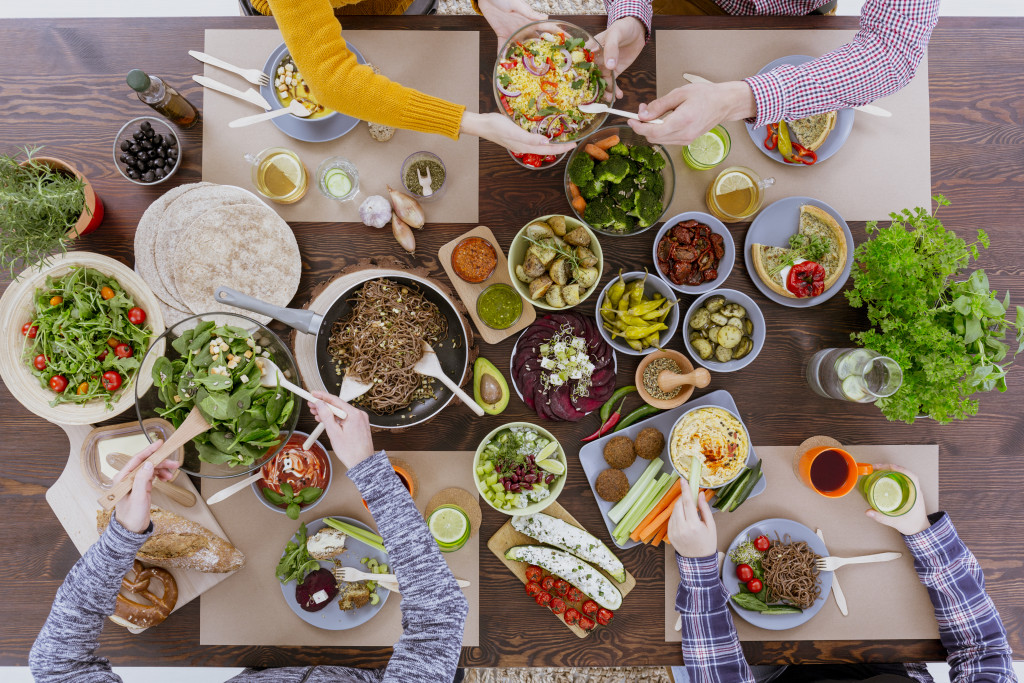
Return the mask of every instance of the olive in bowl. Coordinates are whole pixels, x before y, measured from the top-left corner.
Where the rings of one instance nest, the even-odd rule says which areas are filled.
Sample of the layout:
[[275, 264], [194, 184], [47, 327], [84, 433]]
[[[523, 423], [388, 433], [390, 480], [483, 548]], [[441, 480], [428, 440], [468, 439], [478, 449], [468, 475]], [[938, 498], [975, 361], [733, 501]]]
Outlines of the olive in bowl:
[[179, 139], [172, 128], [159, 119], [152, 117], [139, 117], [126, 122], [119, 131], [114, 141], [113, 154], [115, 165], [122, 176], [133, 183], [141, 185], [153, 185], [161, 183], [171, 177], [179, 168], [182, 156]]

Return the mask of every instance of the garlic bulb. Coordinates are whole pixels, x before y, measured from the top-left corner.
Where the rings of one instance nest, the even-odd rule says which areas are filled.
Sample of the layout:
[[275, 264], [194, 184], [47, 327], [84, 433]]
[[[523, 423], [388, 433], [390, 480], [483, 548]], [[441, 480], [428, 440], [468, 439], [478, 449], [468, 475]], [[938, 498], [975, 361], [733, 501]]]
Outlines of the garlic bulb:
[[378, 195], [369, 196], [359, 207], [359, 215], [364, 224], [371, 227], [379, 228], [383, 228], [390, 222], [392, 215], [391, 205], [385, 197]]

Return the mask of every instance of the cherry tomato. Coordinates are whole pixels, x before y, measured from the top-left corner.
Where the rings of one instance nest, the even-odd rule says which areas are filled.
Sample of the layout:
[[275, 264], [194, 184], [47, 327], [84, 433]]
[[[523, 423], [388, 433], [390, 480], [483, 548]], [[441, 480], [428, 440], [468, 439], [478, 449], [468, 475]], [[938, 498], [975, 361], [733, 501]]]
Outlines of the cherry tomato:
[[105, 300], [109, 300], [115, 296], [114, 290], [110, 287], [105, 285], [100, 290], [101, 297]]
[[746, 582], [746, 586], [749, 591], [754, 594], [760, 593], [763, 588], [763, 582], [759, 579], [753, 578]]
[[592, 616], [597, 612], [599, 608], [596, 602], [589, 599], [582, 603], [581, 610], [585, 615]]
[[120, 358], [127, 358], [133, 356], [133, 350], [130, 345], [125, 343], [121, 343], [116, 346], [114, 351], [116, 356]]
[[38, 327], [32, 324], [31, 321], [24, 324], [21, 330], [22, 334], [30, 338], [36, 338], [38, 331]]
[[68, 380], [62, 375], [55, 375], [49, 379], [49, 387], [56, 393], [61, 393], [68, 387]]
[[523, 156], [521, 160], [523, 164], [535, 168], [540, 167], [542, 160], [541, 155], [530, 153], [528, 153]]
[[579, 622], [580, 628], [586, 631], [592, 630], [596, 625], [594, 620], [590, 618], [585, 616], [581, 616]]
[[553, 597], [549, 605], [550, 609], [556, 614], [563, 614], [566, 610], [566, 605], [563, 599], [559, 597]]
[[561, 596], [565, 596], [569, 589], [569, 585], [567, 581], [559, 579], [555, 582], [554, 589], [557, 594]]
[[83, 395], [87, 394], [89, 387], [88, 382], [83, 382], [76, 388], [76, 395]]
[[104, 350], [98, 357], [97, 355], [97, 360], [102, 361], [100, 362], [104, 361], [108, 354], [108, 350]]
[[33, 362], [34, 367], [38, 370], [44, 370], [47, 366], [47, 359], [44, 354], [40, 354], [34, 357]]
[[541, 592], [535, 596], [535, 600], [538, 605], [546, 605], [550, 603], [552, 599], [551, 594], [547, 592]]
[[557, 159], [556, 155], [547, 155], [542, 158], [543, 163], [553, 163]]
[[55, 295], [49, 301], [49, 306], [55, 306], [60, 305], [63, 301], [63, 297]]
[[571, 625], [578, 624], [581, 618], [580, 612], [574, 608], [569, 608], [564, 615], [564, 619], [566, 623]]
[[115, 371], [110, 370], [103, 373], [102, 378], [102, 382], [104, 389], [110, 392], [113, 392], [120, 388], [122, 384], [122, 377]]
[[116, 338], [110, 337], [112, 338], [108, 338], [107, 342], [106, 342], [109, 347], [114, 348], [120, 343]]
[[599, 625], [606, 626], [613, 619], [614, 613], [608, 609], [602, 608], [597, 612], [596, 620]]
[[770, 542], [767, 536], [763, 535], [759, 535], [754, 541], [754, 545], [757, 550], [761, 552], [766, 552], [770, 546]]
[[132, 307], [128, 312], [128, 318], [131, 323], [138, 326], [145, 322], [147, 316], [144, 310], [139, 307]]
[[553, 588], [556, 582], [556, 578], [550, 575], [544, 577], [540, 583], [544, 590], [550, 592]]
[[736, 567], [736, 575], [739, 580], [745, 583], [749, 581], [754, 577], [754, 573], [752, 567], [746, 564], [741, 564]]
[[531, 597], [538, 595], [542, 590], [540, 584], [534, 581], [529, 581], [525, 586], [526, 593]]
[[526, 578], [528, 582], [534, 582], [539, 583], [543, 577], [543, 570], [539, 567], [535, 565], [529, 565], [526, 570]]
[[567, 601], [574, 603], [578, 603], [585, 599], [584, 598], [583, 594], [577, 589], [575, 587], [571, 587], [567, 595]]

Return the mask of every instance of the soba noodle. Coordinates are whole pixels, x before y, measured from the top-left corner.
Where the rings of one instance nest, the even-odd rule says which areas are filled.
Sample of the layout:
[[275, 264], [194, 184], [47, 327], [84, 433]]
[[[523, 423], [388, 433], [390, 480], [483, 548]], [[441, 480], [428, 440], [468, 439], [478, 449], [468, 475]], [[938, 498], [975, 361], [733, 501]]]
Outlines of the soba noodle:
[[811, 607], [820, 594], [820, 582], [815, 562], [819, 557], [806, 542], [789, 542], [787, 535], [786, 541], [775, 540], [762, 558], [762, 566], [764, 573], [764, 583], [768, 590], [768, 603], [782, 601], [803, 609]]
[[422, 356], [422, 341], [435, 345], [448, 336], [447, 321], [437, 306], [428, 300], [417, 289], [385, 279], [366, 281], [354, 298], [351, 315], [334, 323], [327, 351], [338, 365], [339, 373], [344, 368], [372, 387], [359, 401], [378, 414], [389, 414], [408, 406], [414, 399], [432, 396], [431, 384], [412, 368]]

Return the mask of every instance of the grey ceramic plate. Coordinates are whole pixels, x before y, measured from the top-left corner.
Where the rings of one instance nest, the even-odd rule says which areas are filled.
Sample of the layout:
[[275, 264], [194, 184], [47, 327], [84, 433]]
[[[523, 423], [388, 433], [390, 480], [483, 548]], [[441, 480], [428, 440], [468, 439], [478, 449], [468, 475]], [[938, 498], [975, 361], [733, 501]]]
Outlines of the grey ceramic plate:
[[[745, 262], [748, 273], [757, 288], [769, 299], [785, 306], [797, 308], [811, 307], [826, 301], [836, 295], [843, 287], [849, 277], [853, 261], [854, 242], [851, 230], [845, 221], [835, 209], [822, 201], [808, 197], [788, 197], [775, 202], [761, 211], [755, 219], [748, 230], [744, 247]], [[847, 243], [847, 257], [842, 273], [836, 282], [819, 296], [800, 299], [786, 297], [775, 292], [762, 281], [754, 268], [750, 245], [757, 243], [772, 246], [788, 247], [788, 240], [798, 230], [800, 207], [806, 204], [817, 206], [832, 215], [843, 229]]]
[[[823, 162], [838, 152], [851, 133], [854, 121], [855, 109], [838, 109], [836, 123], [834, 129], [821, 146], [816, 151], [819, 163]], [[803, 164], [790, 164], [784, 161], [778, 150], [769, 150], [764, 147], [764, 141], [766, 137], [766, 126], [755, 128], [749, 123], [745, 123], [746, 129], [755, 146], [764, 154], [781, 164], [788, 166], [807, 168], [814, 168]], [[793, 55], [774, 60], [761, 69], [758, 73], [763, 73], [782, 65], [799, 65], [816, 58], [804, 55]]]
[[[797, 522], [781, 518], [771, 518], [751, 525], [745, 529], [733, 540], [728, 549], [722, 569], [723, 583], [730, 595], [738, 593], [739, 581], [736, 577], [736, 565], [729, 557], [729, 553], [745, 540], [753, 540], [760, 535], [766, 535], [774, 542], [776, 535], [785, 541], [787, 535], [790, 541], [806, 541], [815, 553], [822, 557], [828, 557], [827, 548], [811, 529]], [[821, 593], [810, 608], [800, 613], [766, 615], [739, 607], [731, 600], [729, 601], [735, 612], [742, 618], [755, 626], [769, 630], [784, 630], [796, 627], [810, 620], [821, 608], [830, 594], [833, 576], [832, 572], [819, 572]]]
[[[624, 429], [584, 445], [579, 452], [579, 458], [600, 510], [610, 537], [616, 525], [609, 519], [608, 514], [615, 504], [604, 500], [596, 492], [595, 483], [598, 475], [608, 467], [603, 455], [604, 445], [614, 436], [625, 436], [633, 440], [641, 430], [647, 427], [655, 427], [666, 436], [666, 445], [659, 457], [665, 462], [660, 473], [670, 473], [674, 471], [668, 452], [668, 444], [671, 430], [680, 416], [684, 413], [695, 408], [705, 406], [716, 406], [726, 409], [735, 415], [743, 422], [734, 400], [727, 391], [719, 390], [691, 400], [677, 408], [660, 413]], [[636, 461], [624, 471], [631, 485], [640, 478], [650, 461], [637, 457]], [[749, 498], [759, 495], [767, 488], [766, 476], [762, 476], [751, 492]], [[752, 443], [748, 455], [747, 466], [753, 465], [758, 459]], [[636, 541], [629, 540], [623, 545], [614, 544], [620, 548], [627, 549], [640, 544]]]
[[[336, 112], [328, 116], [318, 119], [309, 120], [290, 115], [280, 116], [271, 120], [276, 127], [290, 137], [307, 142], [326, 142], [343, 136], [352, 130], [358, 123], [359, 119]], [[274, 110], [283, 108], [273, 86], [274, 79], [278, 65], [288, 52], [286, 44], [282, 43], [272, 52], [263, 68], [264, 72], [270, 76], [270, 84], [260, 87], [260, 92]], [[355, 46], [346, 41], [347, 48], [355, 55], [359, 64], [365, 64], [366, 60]]]
[[[732, 289], [718, 289], [706, 293], [697, 298], [690, 306], [683, 318], [680, 330], [685, 348], [694, 362], [714, 372], [731, 372], [739, 370], [752, 363], [761, 351], [764, 345], [766, 337], [766, 324], [763, 314], [758, 306], [750, 297], [743, 293]], [[689, 340], [690, 332], [689, 321], [693, 313], [702, 306], [707, 299], [715, 295], [723, 296], [728, 302], [740, 304], [746, 309], [749, 318], [754, 326], [752, 338], [753, 348], [746, 356], [741, 359], [722, 362], [701, 359]]]
[[[296, 581], [290, 581], [286, 584], [280, 584], [284, 600], [291, 610], [304, 621], [318, 628], [337, 631], [355, 628], [367, 622], [381, 610], [389, 597], [390, 592], [379, 586], [376, 590], [381, 599], [376, 606], [368, 604], [358, 609], [343, 611], [338, 606], [338, 597], [333, 598], [327, 606], [316, 612], [307, 612], [300, 607], [295, 597]], [[346, 552], [341, 555], [341, 565], [366, 570], [359, 560], [365, 557], [374, 558], [380, 563], [389, 563], [387, 554], [369, 546], [350, 536], [346, 540]], [[307, 532], [310, 537], [326, 526], [324, 517], [307, 523]], [[374, 531], [365, 524], [357, 520], [343, 516], [333, 515], [334, 518], [368, 531]], [[333, 562], [320, 561], [321, 568], [333, 569]], [[294, 535], [290, 540], [296, 539]]]
[[[668, 286], [677, 291], [686, 294], [699, 294], [713, 290], [721, 286], [729, 276], [733, 267], [735, 259], [735, 248], [734, 241], [728, 228], [719, 220], [709, 214], [694, 211], [679, 214], [666, 221], [655, 237], [652, 254], [657, 274]], [[667, 274], [663, 273], [657, 265], [658, 261], [657, 253], [658, 245], [671, 228], [678, 224], [690, 220], [695, 220], [708, 226], [712, 232], [723, 236], [724, 254], [719, 263], [717, 278], [697, 286], [677, 285], [670, 280]]]

